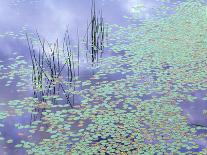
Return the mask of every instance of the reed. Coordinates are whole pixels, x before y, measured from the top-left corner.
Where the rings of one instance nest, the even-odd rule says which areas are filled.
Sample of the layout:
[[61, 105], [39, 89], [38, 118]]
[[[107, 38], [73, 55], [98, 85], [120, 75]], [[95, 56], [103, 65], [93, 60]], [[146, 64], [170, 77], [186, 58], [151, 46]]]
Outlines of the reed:
[[[61, 79], [62, 75], [64, 77], [66, 72], [66, 77], [68, 82], [72, 82], [75, 75], [75, 71], [73, 54], [71, 48], [70, 35], [69, 37], [68, 29], [65, 34], [64, 39], [62, 45], [62, 49], [60, 49], [59, 45], [59, 41], [58, 39], [52, 44], [47, 41], [43, 39], [42, 40], [40, 36], [37, 32], [38, 41], [40, 45], [40, 47], [38, 51], [34, 49], [34, 46], [32, 40], [28, 37], [27, 33], [26, 35], [32, 64], [33, 71], [32, 78], [33, 87], [34, 91], [34, 96], [41, 102], [46, 102], [45, 98], [43, 97], [47, 96], [60, 95], [64, 94], [67, 101], [71, 106], [73, 105], [70, 100], [70, 94], [66, 93], [65, 89], [68, 89], [68, 87], [64, 86], [63, 82]], [[62, 64], [61, 59], [62, 55], [64, 59], [64, 61]], [[52, 102], [56, 103], [55, 97]]]
[[[74, 54], [74, 49], [72, 49], [71, 41], [68, 28], [66, 31], [63, 38], [63, 40], [61, 43], [58, 38], [54, 43], [50, 43], [46, 40], [41, 38], [37, 31], [36, 33], [39, 44], [39, 50], [35, 49], [31, 38], [26, 34], [32, 65], [33, 71], [32, 76], [32, 80], [35, 98], [38, 98], [39, 101], [46, 102], [45, 96], [60, 95], [60, 96], [64, 94], [66, 101], [72, 106], [74, 103], [74, 95], [72, 103], [70, 100], [71, 97], [69, 93], [66, 93], [70, 86], [66, 86], [62, 83], [65, 81], [72, 83], [73, 79], [76, 75], [76, 67], [75, 63], [77, 62], [77, 67], [78, 65], [77, 71], [78, 77], [80, 74], [80, 60], [81, 56], [80, 49], [80, 42], [79, 31], [77, 27], [77, 52], [78, 53]], [[102, 56], [104, 49], [104, 43], [108, 35], [105, 29], [105, 24], [103, 18], [102, 11], [96, 11], [96, 5], [95, 0], [92, 0], [90, 20], [89, 24], [87, 24], [87, 30], [84, 39], [86, 39], [86, 58], [88, 62], [88, 57], [91, 59], [92, 65], [96, 64]], [[53, 103], [56, 103], [56, 99], [53, 99]], [[60, 78], [65, 77], [62, 79]]]
[[91, 57], [91, 59], [92, 63], [97, 62], [98, 62], [99, 57], [102, 57], [102, 54], [104, 50], [104, 45], [106, 33], [105, 32], [105, 26], [103, 18], [102, 11], [99, 11], [98, 15], [97, 16], [96, 5], [95, 0], [92, 0], [91, 11], [91, 16], [90, 21], [91, 22], [87, 23], [87, 28], [86, 33], [84, 37], [84, 39], [86, 43], [86, 50], [87, 48], [86, 56], [88, 59], [88, 52]]

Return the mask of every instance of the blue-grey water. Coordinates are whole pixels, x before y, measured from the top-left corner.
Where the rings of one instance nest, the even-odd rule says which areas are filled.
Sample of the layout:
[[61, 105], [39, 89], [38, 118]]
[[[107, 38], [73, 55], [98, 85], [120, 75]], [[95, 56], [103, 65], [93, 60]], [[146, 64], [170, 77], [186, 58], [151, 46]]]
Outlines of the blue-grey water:
[[[77, 28], [79, 31], [79, 35], [82, 36], [85, 34], [87, 27], [87, 23], [90, 19], [91, 0], [61, 0], [57, 1], [53, 0], [0, 0], [0, 60], [3, 60], [5, 65], [9, 64], [9, 58], [13, 57], [15, 52], [18, 55], [23, 55], [30, 65], [31, 63], [29, 52], [25, 36], [26, 33], [32, 36], [35, 36], [36, 31], [44, 38], [52, 42], [64, 35], [66, 28], [68, 28], [70, 33], [72, 42], [77, 42]], [[116, 24], [124, 26], [129, 24], [130, 21], [122, 17], [129, 15], [133, 12], [132, 7], [139, 3], [146, 7], [140, 12], [140, 22], [153, 16], [153, 9], [161, 5], [162, 2], [155, 0], [96, 0], [96, 7], [103, 11], [103, 17], [105, 22], [111, 24]], [[23, 135], [12, 125], [16, 123], [29, 123], [32, 117], [28, 114], [22, 116], [6, 119], [4, 123], [5, 127], [1, 129], [1, 133], [6, 140], [11, 138], [14, 140], [14, 144], [18, 142], [22, 139], [27, 139], [27, 131], [22, 131]], [[202, 109], [207, 109], [207, 105], [205, 102], [198, 99], [195, 104], [184, 103], [180, 106], [184, 109], [184, 113], [188, 118], [190, 124], [197, 124], [206, 125], [207, 119], [202, 113]], [[14, 84], [6, 88], [4, 80], [0, 80], [0, 103], [7, 102], [10, 100], [19, 99], [33, 95], [32, 89], [26, 92], [17, 93]], [[13, 145], [0, 142], [0, 154], [13, 155], [21, 155], [26, 154], [24, 150], [16, 150]], [[82, 79], [86, 80], [90, 78], [93, 72], [81, 66], [80, 74]], [[116, 74], [108, 76], [108, 80], [114, 80], [119, 79], [121, 75]], [[103, 55], [105, 57], [109, 57], [114, 54], [109, 51], [105, 51]], [[175, 4], [179, 0], [173, 0], [168, 5], [173, 8]], [[197, 92], [193, 95], [203, 97], [203, 92]], [[36, 135], [36, 140], [48, 135]], [[207, 141], [200, 142], [203, 146], [207, 145]], [[1, 112], [7, 109], [0, 109]]]

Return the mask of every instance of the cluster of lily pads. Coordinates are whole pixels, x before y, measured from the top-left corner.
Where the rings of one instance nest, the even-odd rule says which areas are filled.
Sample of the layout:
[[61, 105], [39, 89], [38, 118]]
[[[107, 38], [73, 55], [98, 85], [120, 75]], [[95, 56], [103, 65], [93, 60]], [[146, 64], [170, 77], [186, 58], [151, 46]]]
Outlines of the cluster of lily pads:
[[[45, 155], [57, 155], [70, 154], [74, 155], [111, 154], [144, 154], [148, 155], [159, 154], [194, 154], [207, 155], [207, 147], [199, 143], [199, 140], [207, 140], [207, 124], [203, 126], [192, 126], [189, 122], [187, 116], [183, 115], [183, 110], [180, 105], [184, 102], [191, 104], [196, 104], [198, 98], [191, 93], [201, 90], [207, 90], [207, 39], [206, 5], [200, 0], [187, 0], [189, 1], [179, 3], [175, 9], [175, 13], [169, 16], [149, 19], [142, 22], [140, 26], [134, 24], [124, 27], [112, 24], [111, 29], [116, 29], [111, 37], [114, 43], [110, 45], [112, 50], [117, 53], [126, 51], [120, 55], [101, 59], [99, 70], [90, 80], [82, 81], [76, 78], [73, 84], [77, 89], [67, 90], [83, 99], [72, 108], [68, 104], [55, 105], [50, 102], [51, 96], [46, 97], [47, 101], [44, 103], [38, 103], [37, 99], [31, 97], [20, 100], [13, 100], [0, 105], [9, 107], [9, 110], [0, 113], [0, 122], [7, 118], [11, 117], [22, 116], [26, 113], [31, 113], [34, 115], [41, 115], [40, 119], [36, 119], [27, 124], [16, 123], [15, 127], [20, 130], [25, 129], [29, 130], [30, 138], [21, 141], [15, 145], [16, 149], [24, 148], [28, 154]], [[25, 80], [25, 74], [29, 75], [29, 68], [23, 65], [26, 63], [17, 57], [18, 61], [9, 67], [12, 71], [4, 73], [3, 79], [11, 79], [15, 76], [23, 77]], [[111, 81], [109, 77], [119, 73], [124, 76]], [[39, 134], [45, 135], [42, 139], [36, 140], [35, 136]], [[15, 69], [20, 64], [21, 73]], [[197, 133], [201, 130], [206, 132], [201, 134]], [[5, 126], [0, 123], [0, 129]], [[204, 116], [207, 110], [203, 109]], [[4, 140], [1, 134], [0, 140]], [[10, 139], [7, 143], [13, 143]], [[0, 69], [5, 68], [0, 65]], [[207, 100], [204, 95], [203, 100]], [[156, 10], [158, 14], [160, 10]]]

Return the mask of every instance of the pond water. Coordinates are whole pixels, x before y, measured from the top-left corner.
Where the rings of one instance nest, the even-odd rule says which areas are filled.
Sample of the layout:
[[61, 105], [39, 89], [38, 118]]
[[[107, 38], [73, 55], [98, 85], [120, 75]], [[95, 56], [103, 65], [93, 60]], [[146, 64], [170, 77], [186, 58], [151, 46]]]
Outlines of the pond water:
[[26, 154], [45, 155], [60, 155], [127, 154], [144, 154], [149, 155], [160, 154], [207, 154], [207, 70], [207, 46], [206, 42], [207, 34], [207, 2], [203, 0], [186, 0], [185, 2], [177, 0], [66, 0], [60, 1], [48, 0], [9, 0], [0, 2], [0, 122], [0, 155], [22, 155]]

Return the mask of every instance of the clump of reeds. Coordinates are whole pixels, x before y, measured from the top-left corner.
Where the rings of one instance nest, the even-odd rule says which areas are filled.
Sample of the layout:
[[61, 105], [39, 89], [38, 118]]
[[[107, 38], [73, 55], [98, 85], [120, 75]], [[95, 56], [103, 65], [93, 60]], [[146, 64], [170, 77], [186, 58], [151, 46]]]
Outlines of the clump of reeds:
[[[55, 43], [52, 44], [45, 40], [46, 39], [41, 39], [38, 33], [37, 34], [39, 44], [40, 42], [40, 47], [38, 51], [34, 48], [32, 40], [26, 34], [29, 49], [33, 68], [32, 80], [34, 91], [34, 95], [39, 101], [44, 102], [45, 102], [47, 97], [64, 94], [66, 99], [68, 103], [72, 106], [72, 104], [70, 100], [70, 94], [64, 90], [69, 88], [63, 84], [63, 80], [66, 80], [64, 77], [67, 77], [68, 82], [72, 82], [75, 75], [74, 60], [73, 54], [71, 49], [71, 45], [70, 38], [68, 30], [67, 30], [64, 37], [62, 45], [62, 48], [59, 47], [59, 40], [57, 39]], [[52, 99], [55, 104], [56, 100], [54, 97], [53, 99]]]
[[[62, 95], [64, 94], [67, 101], [71, 106], [74, 104], [74, 94], [73, 97], [73, 104], [70, 100], [72, 96], [64, 90], [68, 90], [71, 85], [67, 85], [67, 86], [63, 84], [66, 79], [70, 83], [72, 83], [73, 79], [76, 75], [74, 55], [72, 48], [68, 29], [65, 33], [62, 43], [57, 39], [54, 43], [50, 43], [46, 40], [41, 38], [37, 32], [38, 41], [40, 45], [39, 49], [34, 48], [32, 40], [28, 35], [26, 35], [29, 49], [33, 68], [32, 80], [34, 92], [34, 96], [41, 102], [46, 102], [48, 96]], [[102, 11], [99, 11], [98, 16], [97, 14], [95, 0], [92, 0], [91, 13], [91, 17], [90, 22], [87, 26], [87, 31], [85, 36], [86, 38], [86, 45], [87, 49], [86, 56], [88, 59], [88, 53], [89, 53], [92, 63], [98, 62], [99, 57], [101, 57], [104, 50], [104, 43], [105, 39], [108, 34], [105, 28], [104, 19], [103, 21]], [[77, 30], [77, 51], [76, 55], [78, 75], [79, 77], [80, 53], [80, 41], [78, 29]], [[54, 98], [52, 103], [56, 103], [56, 99]]]
[[[95, 0], [92, 0], [91, 13], [91, 17], [90, 22], [91, 23], [87, 24], [86, 40], [86, 44], [87, 52], [89, 52], [91, 57], [91, 61], [94, 62], [98, 62], [99, 57], [102, 57], [102, 54], [104, 50], [104, 42], [106, 34], [105, 31], [105, 26], [102, 14], [102, 11], [99, 11], [97, 16], [97, 14]], [[87, 56], [89, 55], [87, 54], [86, 54]]]

